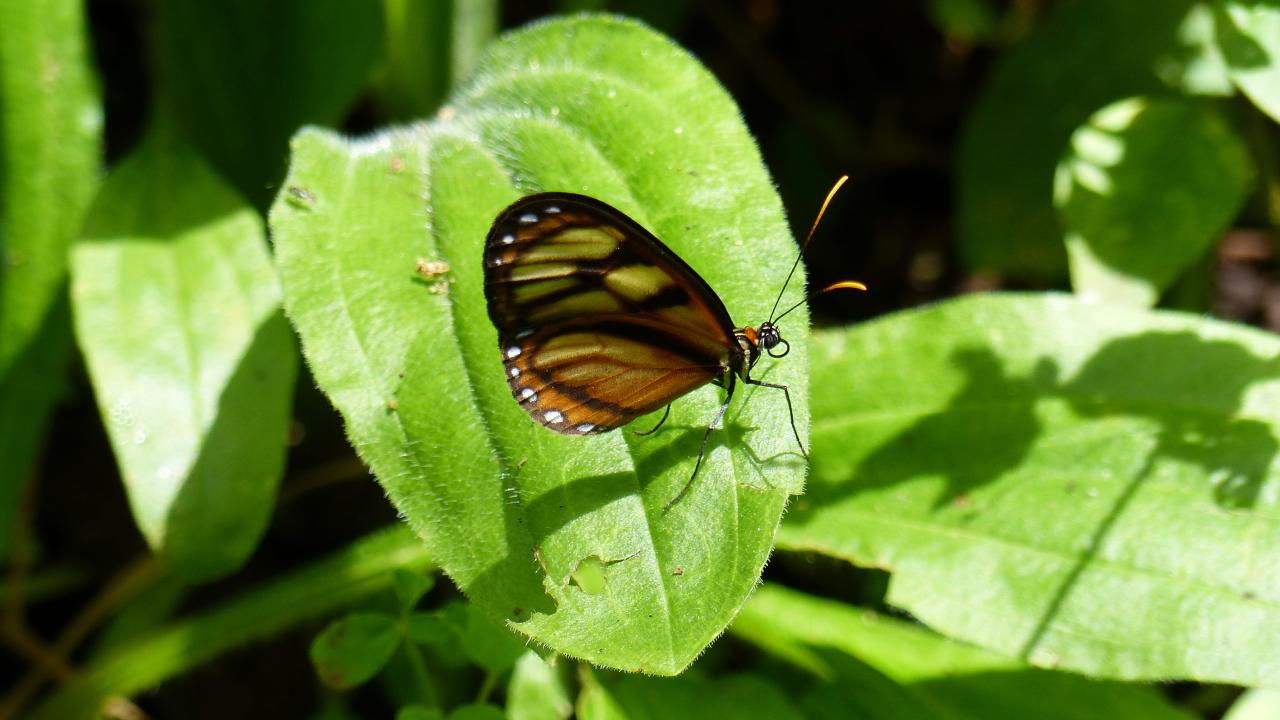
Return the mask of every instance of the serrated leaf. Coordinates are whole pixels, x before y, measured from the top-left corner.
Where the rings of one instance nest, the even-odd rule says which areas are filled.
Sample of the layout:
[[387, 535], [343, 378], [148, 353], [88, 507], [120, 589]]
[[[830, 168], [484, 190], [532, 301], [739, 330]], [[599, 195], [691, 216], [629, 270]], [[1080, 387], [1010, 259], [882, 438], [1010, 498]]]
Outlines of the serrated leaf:
[[[920, 626], [866, 610], [770, 584], [755, 593], [731, 628], [731, 632], [815, 674], [834, 690], [823, 695], [846, 702], [865, 701], [869, 694], [859, 664], [864, 663], [895, 681], [920, 704], [914, 715], [900, 697], [886, 717], [943, 717], [958, 720], [1009, 717], [1033, 717], [1043, 720], [1069, 720], [1086, 717], [1145, 718], [1172, 720], [1188, 717], [1170, 706], [1151, 690], [1117, 682], [1099, 681], [1073, 674], [1036, 669], [1010, 658], [937, 635]], [[870, 717], [885, 710], [883, 698], [878, 707], [863, 711]], [[858, 690], [862, 698], [850, 697], [847, 690]]]
[[1219, 0], [1214, 4], [1218, 44], [1225, 59], [1232, 81], [1261, 109], [1280, 123], [1280, 0]]
[[572, 715], [574, 709], [563, 679], [559, 672], [534, 651], [527, 651], [517, 662], [507, 689], [507, 715], [512, 720], [565, 720]]
[[162, 0], [156, 4], [155, 33], [161, 91], [188, 136], [214, 167], [260, 208], [269, 204], [286, 169], [288, 140], [304, 123], [335, 124], [354, 103], [381, 51], [382, 17], [379, 0]]
[[322, 681], [330, 687], [341, 690], [349, 689], [362, 684], [376, 675], [392, 656], [401, 639], [400, 626], [395, 618], [385, 613], [351, 613], [332, 623], [315, 638], [310, 649], [311, 660]]
[[[1195, 92], [1188, 75], [1205, 73], [1203, 38], [1205, 10], [1197, 0], [1083, 0], [1059, 5], [1024, 44], [1005, 55], [968, 122], [961, 141], [958, 170], [958, 217], [962, 253], [971, 265], [1003, 272], [1051, 278], [1065, 271], [1066, 261], [1052, 201], [1054, 169], [1072, 132], [1100, 107], [1122, 98], [1155, 92], [1173, 86]], [[1211, 95], [1221, 90], [1202, 78], [1193, 82]]]
[[1074, 135], [1057, 171], [1055, 201], [1064, 229], [1074, 291], [1088, 299], [1151, 307], [1170, 284], [1208, 252], [1244, 203], [1252, 171], [1246, 146], [1214, 108], [1184, 99], [1129, 98], [1097, 111]]
[[[587, 17], [538, 24], [496, 42], [474, 79], [435, 121], [356, 142], [312, 130], [296, 137], [287, 193], [274, 205], [272, 222], [288, 310], [317, 381], [344, 416], [352, 442], [443, 568], [491, 618], [511, 620], [517, 630], [561, 652], [608, 666], [666, 674], [680, 671], [722, 630], [759, 577], [787, 492], [799, 492], [804, 474], [780, 392], [742, 393], [727, 415], [727, 431], [716, 432], [691, 494], [664, 514], [660, 508], [690, 478], [700, 439], [723, 394], [708, 386], [676, 402], [665, 431], [646, 439], [620, 432], [587, 438], [560, 436], [531, 423], [511, 397], [482, 292], [482, 242], [497, 212], [523, 193], [551, 188], [588, 193], [623, 208], [707, 277], [740, 323], [765, 318], [795, 252], [779, 203], [735, 106], [706, 70], [668, 40], [631, 21]], [[800, 432], [807, 427], [803, 310], [783, 323], [794, 352], [785, 362], [758, 365], [768, 381], [790, 384]], [[572, 571], [588, 556], [606, 563], [604, 592], [590, 596], [569, 582]], [[413, 271], [418, 258], [446, 262], [449, 271], [427, 284]], [[797, 277], [786, 298], [798, 302], [803, 284]]]
[[85, 357], [100, 411], [124, 480], [134, 518], [147, 541], [187, 578], [205, 578], [235, 570], [248, 558], [265, 529], [283, 467], [296, 363], [295, 343], [280, 308], [279, 292], [260, 218], [179, 141], [161, 130], [117, 166], [105, 182], [71, 256], [76, 337]]
[[1263, 629], [1280, 625], [1280, 473], [1275, 455], [1280, 442], [1280, 340], [1270, 334], [1185, 314], [1088, 304], [1063, 296], [973, 296], [821, 336], [815, 348], [815, 441], [809, 493], [789, 513], [778, 542], [785, 548], [814, 550], [893, 572], [888, 598], [940, 632], [1041, 665], [1125, 679], [1185, 678], [1260, 686], [1280, 682], [1280, 648]]
[[77, 0], [54, 0], [38, 3], [13, 2], [0, 5], [0, 176], [0, 439], [0, 557], [7, 557], [13, 518], [51, 408], [59, 393], [71, 335], [66, 299], [67, 249], [77, 233], [96, 186], [100, 157], [102, 113], [85, 38], [83, 4]]

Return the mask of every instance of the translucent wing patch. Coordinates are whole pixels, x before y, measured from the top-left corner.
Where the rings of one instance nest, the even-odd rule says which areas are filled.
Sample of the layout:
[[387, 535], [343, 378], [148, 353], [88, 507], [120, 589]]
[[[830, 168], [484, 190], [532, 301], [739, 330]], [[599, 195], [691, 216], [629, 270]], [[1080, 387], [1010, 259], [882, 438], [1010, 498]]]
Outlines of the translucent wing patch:
[[740, 354], [726, 309], [705, 281], [653, 235], [612, 207], [588, 197], [563, 193], [546, 193], [522, 198], [499, 215], [488, 236], [485, 251], [486, 293], [490, 317], [498, 331], [506, 373], [514, 397], [537, 422], [562, 433], [581, 434], [611, 430], [723, 375], [735, 353]]

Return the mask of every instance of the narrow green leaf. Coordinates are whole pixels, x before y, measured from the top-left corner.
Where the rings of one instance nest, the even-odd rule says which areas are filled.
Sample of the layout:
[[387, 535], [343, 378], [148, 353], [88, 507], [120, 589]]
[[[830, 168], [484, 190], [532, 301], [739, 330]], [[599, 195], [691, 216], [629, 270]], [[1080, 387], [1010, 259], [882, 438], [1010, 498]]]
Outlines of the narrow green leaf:
[[1253, 689], [1244, 693], [1232, 706], [1224, 716], [1222, 720], [1273, 720], [1280, 716], [1280, 691], [1267, 689]]
[[341, 609], [391, 587], [395, 568], [426, 571], [431, 564], [418, 539], [402, 527], [396, 526], [369, 534], [330, 556], [198, 614], [166, 625], [129, 643], [120, 643], [90, 658], [75, 681], [64, 686], [31, 716], [38, 720], [60, 720], [85, 716], [94, 717], [103, 698], [113, 695], [131, 696], [186, 672], [224, 653]]
[[1089, 299], [1148, 307], [1154, 305], [1161, 294], [1179, 275], [1201, 260], [1243, 206], [1252, 172], [1246, 148], [1233, 129], [1213, 108], [1190, 100], [1131, 98], [1106, 106], [1075, 132], [1057, 171], [1055, 199], [1064, 229], [1074, 291]]
[[1216, 0], [1215, 11], [1218, 44], [1225, 59], [1233, 82], [1261, 109], [1280, 123], [1280, 0]]
[[288, 140], [304, 123], [335, 124], [355, 101], [381, 51], [382, 17], [379, 0], [162, 0], [156, 4], [155, 35], [162, 96], [170, 103], [188, 136], [218, 170], [259, 208], [266, 208], [285, 172]]
[[78, 0], [50, 0], [46, 2], [6, 2], [0, 5], [0, 150], [0, 439], [0, 557], [7, 557], [13, 519], [51, 407], [62, 389], [62, 376], [71, 338], [66, 301], [67, 250], [79, 229], [96, 186], [100, 159], [102, 113], [86, 45], [82, 2]]
[[362, 684], [375, 676], [392, 656], [401, 639], [400, 627], [395, 617], [382, 613], [356, 612], [334, 621], [315, 638], [310, 649], [311, 660], [322, 681], [330, 687], [340, 690], [350, 689]]
[[893, 572], [888, 598], [939, 631], [1041, 665], [1125, 679], [1186, 678], [1264, 686], [1280, 679], [1280, 648], [1263, 628], [1280, 626], [1280, 467], [1280, 341], [1274, 335], [1189, 315], [1083, 303], [1064, 296], [973, 296], [821, 336], [815, 351], [815, 439], [810, 489], [789, 514], [778, 541], [785, 548], [817, 551]]
[[268, 521], [283, 465], [296, 364], [295, 343], [280, 309], [278, 285], [266, 247], [262, 221], [184, 145], [161, 130], [108, 176], [86, 223], [85, 236], [72, 250], [73, 299], [76, 331], [136, 521], [147, 541], [187, 578], [205, 578], [237, 569], [254, 549]]
[[507, 691], [507, 715], [512, 720], [566, 720], [572, 715], [573, 706], [561, 674], [534, 651], [524, 653], [516, 663]]
[[[917, 625], [830, 600], [815, 598], [781, 586], [767, 585], [755, 594], [731, 627], [733, 633], [817, 675], [833, 688], [865, 687], [856, 671], [862, 662], [894, 679], [923, 705], [919, 716], [972, 720], [1007, 717], [1033, 717], [1043, 720], [1070, 720], [1103, 717], [1170, 720], [1187, 717], [1164, 702], [1156, 691], [1116, 682], [1093, 680], [1080, 675], [1032, 668], [1016, 660], [936, 635]], [[904, 709], [897, 709], [889, 717], [908, 717]]]
[[[497, 212], [521, 194], [545, 188], [584, 192], [614, 203], [648, 227], [706, 276], [739, 322], [765, 319], [795, 252], [776, 195], [734, 104], [704, 68], [668, 40], [631, 21], [592, 17], [542, 23], [497, 42], [472, 81], [437, 121], [353, 142], [325, 132], [307, 131], [296, 137], [289, 181], [271, 216], [287, 306], [316, 379], [344, 416], [350, 438], [397, 506], [454, 580], [483, 611], [559, 652], [613, 667], [667, 674], [679, 672], [722, 630], [758, 579], [787, 495], [800, 491], [804, 471], [780, 392], [739, 392], [688, 496], [665, 514], [660, 509], [690, 478], [702, 433], [721, 403], [722, 391], [708, 386], [676, 402], [665, 431], [643, 439], [623, 432], [591, 437], [560, 436], [531, 422], [510, 395], [482, 291], [482, 242]], [[756, 373], [790, 386], [801, 434], [807, 426], [804, 344], [807, 322], [800, 309], [783, 324], [794, 353], [783, 363], [761, 362]], [[570, 580], [574, 570], [589, 556], [604, 562], [603, 593], [588, 594]], [[450, 270], [426, 283], [414, 270], [418, 258], [445, 262]], [[802, 278], [795, 279], [786, 300], [801, 299]]]
[[1197, 0], [1080, 0], [1058, 5], [1026, 43], [1005, 55], [968, 122], [961, 143], [958, 171], [958, 205], [961, 248], [969, 264], [1002, 272], [1054, 277], [1066, 269], [1066, 259], [1052, 201], [1053, 171], [1072, 132], [1100, 107], [1123, 98], [1188, 85], [1187, 74], [1204, 72], [1204, 63], [1191, 61], [1204, 53], [1200, 41], [1205, 11]]
[[414, 0], [382, 0], [385, 17], [385, 63], [381, 69], [375, 87], [380, 105], [392, 120], [409, 120], [425, 117], [437, 110], [453, 85], [469, 77], [479, 59], [481, 51], [497, 31], [497, 5], [495, 0], [441, 0], [433, 2]]

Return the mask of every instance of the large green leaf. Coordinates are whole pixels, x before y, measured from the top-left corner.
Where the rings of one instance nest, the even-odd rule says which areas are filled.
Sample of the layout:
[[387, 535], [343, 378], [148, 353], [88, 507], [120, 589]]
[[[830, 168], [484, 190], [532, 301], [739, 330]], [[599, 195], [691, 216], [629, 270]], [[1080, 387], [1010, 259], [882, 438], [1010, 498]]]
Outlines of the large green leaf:
[[177, 571], [190, 577], [207, 577], [236, 569], [254, 549], [269, 519], [282, 470], [297, 359], [294, 341], [280, 308], [279, 290], [258, 215], [205, 166], [195, 152], [161, 130], [115, 168], [105, 182], [86, 223], [85, 236], [72, 251], [72, 294], [76, 331], [137, 524], [151, 546], [166, 555]]
[[68, 246], [77, 233], [96, 186], [100, 157], [101, 111], [84, 36], [83, 4], [78, 0], [52, 0], [38, 3], [10, 2], [0, 3], [0, 439], [0, 558], [7, 554], [13, 516], [51, 406], [59, 393], [70, 337], [65, 296]]
[[[760, 576], [787, 494], [798, 492], [804, 475], [781, 392], [740, 392], [689, 496], [664, 514], [661, 507], [689, 479], [703, 430], [714, 415], [723, 393], [708, 386], [675, 403], [667, 428], [650, 438], [619, 432], [589, 437], [562, 436], [535, 425], [511, 398], [483, 295], [481, 257], [484, 236], [498, 211], [525, 192], [550, 188], [588, 193], [617, 205], [656, 233], [708, 278], [740, 322], [764, 320], [796, 250], [760, 157], [731, 100], [696, 60], [645, 27], [622, 19], [585, 17], [536, 25], [496, 43], [472, 82], [436, 121], [354, 142], [320, 130], [296, 137], [288, 187], [271, 212], [287, 307], [315, 377], [344, 416], [351, 441], [443, 568], [485, 612], [560, 652], [614, 667], [660, 673], [679, 672], [722, 630]], [[791, 384], [798, 427], [807, 428], [804, 341], [807, 323], [802, 309], [783, 324], [795, 350], [787, 362], [758, 365], [767, 380]], [[582, 562], [603, 566], [604, 592], [585, 592], [571, 577]], [[414, 272], [417, 258], [447, 262], [450, 271], [425, 281]], [[787, 299], [799, 300], [801, 283], [794, 282]]]
[[1065, 270], [1065, 256], [1052, 202], [1054, 169], [1072, 132], [1102, 106], [1122, 98], [1154, 92], [1171, 85], [1195, 92], [1220, 95], [1222, 83], [1201, 77], [1215, 74], [1202, 40], [1212, 24], [1205, 8], [1195, 0], [1079, 0], [1059, 5], [1030, 39], [1004, 57], [969, 120], [961, 144], [958, 169], [958, 221], [963, 253], [970, 264], [1000, 271], [1053, 277]]
[[[840, 695], [839, 691], [863, 686], [861, 663], [886, 674], [912, 694], [922, 708], [919, 717], [962, 719], [1033, 717], [1043, 720], [1069, 720], [1091, 718], [1185, 718], [1149, 690], [1115, 682], [1092, 680], [1078, 675], [1032, 668], [1016, 660], [939, 636], [917, 625], [825, 599], [815, 598], [778, 585], [766, 585], [752, 597], [732, 626], [730, 631], [809, 671], [825, 682], [816, 694]], [[901, 704], [888, 717], [907, 717]]]
[[1252, 169], [1246, 148], [1229, 124], [1211, 107], [1190, 100], [1131, 98], [1105, 107], [1074, 133], [1069, 149], [1059, 165], [1055, 185], [1055, 199], [1065, 233], [1074, 290], [1082, 296], [1112, 302], [1151, 306], [1177, 277], [1206, 254], [1243, 205]]
[[1280, 0], [1219, 0], [1215, 3], [1217, 39], [1233, 82], [1259, 107], [1280, 123]]
[[1280, 648], [1265, 628], [1280, 627], [1280, 470], [1276, 456], [1280, 417], [1280, 340], [1271, 334], [1182, 314], [1084, 303], [1064, 296], [996, 296], [966, 298], [822, 335], [815, 346], [814, 453], [808, 492], [789, 514], [778, 541], [783, 548], [815, 550], [893, 572], [888, 599], [940, 631], [1038, 664], [1117, 678], [1187, 678], [1280, 686]]
[[213, 166], [257, 206], [266, 208], [286, 170], [288, 139], [306, 123], [336, 123], [355, 101], [381, 51], [382, 15], [380, 0], [162, 0], [156, 3], [155, 39], [159, 85], [187, 134]]

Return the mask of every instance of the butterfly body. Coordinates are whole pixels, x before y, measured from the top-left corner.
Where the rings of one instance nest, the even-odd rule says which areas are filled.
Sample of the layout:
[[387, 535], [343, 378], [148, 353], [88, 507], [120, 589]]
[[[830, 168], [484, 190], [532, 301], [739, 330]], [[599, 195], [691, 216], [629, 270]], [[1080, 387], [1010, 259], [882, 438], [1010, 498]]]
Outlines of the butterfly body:
[[[738, 382], [783, 390], [799, 452], [807, 458], [795, 421], [788, 387], [751, 378], [751, 372], [763, 351], [775, 358], [786, 356], [790, 347], [775, 324], [805, 301], [777, 314], [778, 304], [800, 261], [798, 254], [766, 323], [735, 328], [721, 299], [700, 275], [649, 231], [617, 209], [590, 196], [553, 192], [525, 196], [500, 212], [487, 235], [484, 252], [485, 290], [490, 318], [498, 332], [505, 372], [512, 395], [533, 420], [554, 431], [575, 435], [607, 432], [655, 410], [710, 382], [725, 388], [725, 399], [706, 430], [692, 474], [681, 490], [662, 507], [665, 512], [688, 492], [702, 464], [711, 431], [722, 421]], [[806, 248], [829, 202], [848, 178], [842, 176], [829, 193], [805, 241]], [[841, 281], [819, 291], [867, 288], [857, 281]]]
[[650, 232], [618, 210], [591, 197], [567, 193], [542, 193], [520, 199], [499, 214], [487, 237], [484, 256], [486, 293], [490, 317], [497, 329], [507, 380], [514, 397], [535, 422], [566, 435], [606, 432], [668, 405], [671, 401], [706, 384], [714, 383], [731, 390], [737, 379], [747, 380], [763, 346], [770, 349], [781, 339], [768, 322], [758, 331], [751, 327], [735, 328], [720, 298], [694, 270]]

